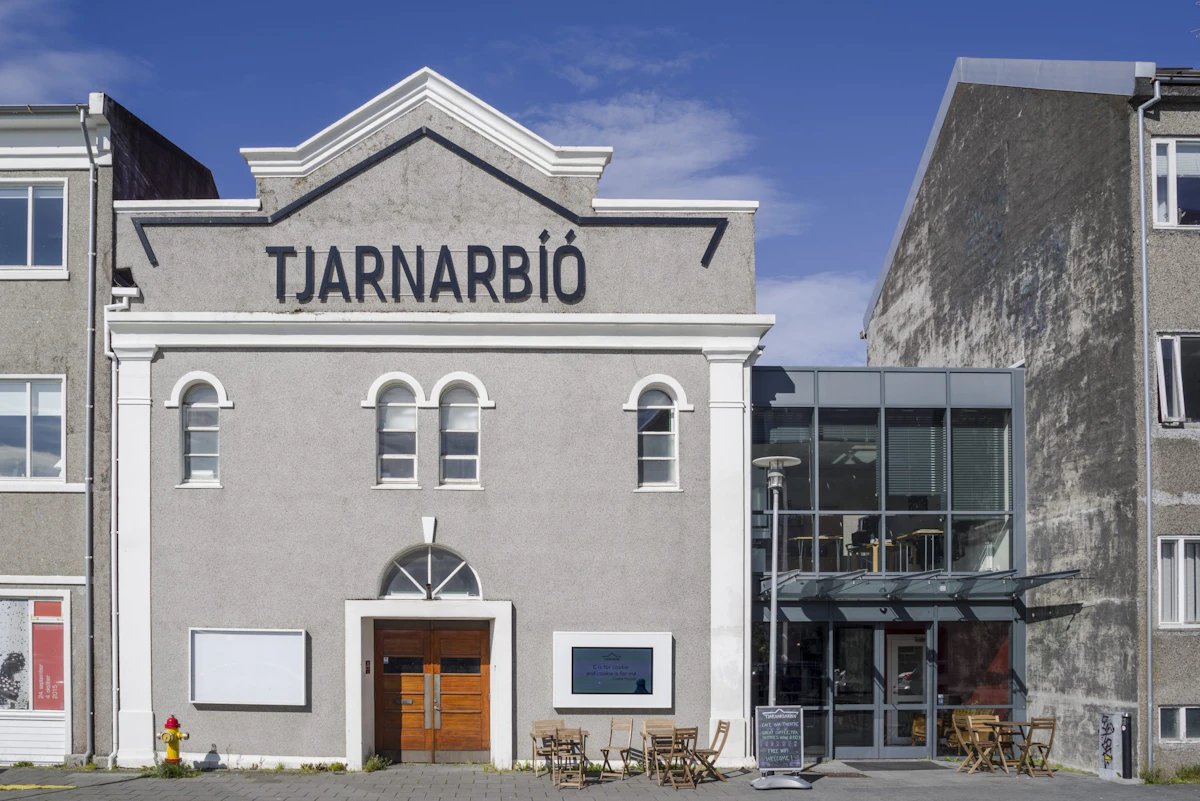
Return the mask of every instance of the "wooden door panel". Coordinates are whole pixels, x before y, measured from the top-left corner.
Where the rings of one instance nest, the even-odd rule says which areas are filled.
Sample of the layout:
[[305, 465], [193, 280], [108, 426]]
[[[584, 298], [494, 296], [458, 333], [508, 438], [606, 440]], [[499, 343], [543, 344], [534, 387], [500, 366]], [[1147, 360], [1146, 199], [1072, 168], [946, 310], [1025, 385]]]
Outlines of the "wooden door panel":
[[482, 630], [452, 630], [448, 631], [434, 631], [434, 669], [439, 673], [440, 689], [440, 727], [435, 735], [435, 748], [440, 752], [486, 752], [490, 747], [489, 681], [488, 646], [489, 632]]
[[428, 630], [377, 630], [375, 634], [376, 694], [376, 752], [398, 761], [414, 757], [428, 759], [432, 748], [433, 732], [425, 726], [425, 695], [426, 675], [430, 670], [430, 639]]

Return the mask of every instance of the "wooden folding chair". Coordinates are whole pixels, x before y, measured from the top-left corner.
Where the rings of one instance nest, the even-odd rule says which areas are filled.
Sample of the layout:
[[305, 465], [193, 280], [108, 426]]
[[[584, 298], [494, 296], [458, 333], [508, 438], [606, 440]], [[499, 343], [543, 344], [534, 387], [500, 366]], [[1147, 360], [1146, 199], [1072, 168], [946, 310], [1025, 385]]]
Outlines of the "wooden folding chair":
[[[999, 743], [997, 739], [995, 730], [984, 723], [997, 716], [971, 716], [967, 717], [967, 729], [976, 758], [967, 773], [972, 774], [982, 766], [987, 768], [990, 772], [995, 773], [993, 758], [999, 749]], [[1007, 773], [1007, 766], [1003, 768]]]
[[[610, 722], [610, 735], [608, 745], [599, 749], [603, 756], [603, 763], [601, 771], [601, 778], [624, 778], [630, 775], [629, 770], [630, 755], [632, 750], [632, 738], [633, 720], [612, 718]], [[617, 771], [610, 765], [610, 754], [615, 751], [623, 762], [622, 770]], [[624, 746], [617, 742], [617, 735], [623, 733], [625, 737]]]
[[553, 757], [554, 753], [554, 738], [556, 730], [565, 725], [563, 720], [544, 720], [540, 721], [533, 721], [531, 725], [531, 767], [534, 772], [535, 778], [542, 774], [538, 773], [538, 762], [544, 760], [549, 769], [544, 772], [553, 773], [554, 769]]
[[555, 747], [556, 786], [583, 789], [585, 785], [588, 764], [585, 749], [585, 739], [580, 728], [561, 728], [556, 730], [554, 739]]
[[965, 715], [953, 714], [951, 722], [957, 745], [964, 757], [956, 772], [960, 772], [970, 769], [977, 759], [977, 755], [970, 735], [968, 719]]
[[656, 736], [655, 754], [659, 764], [659, 785], [669, 782], [676, 791], [683, 785], [694, 789], [696, 785], [695, 776], [693, 769], [694, 751], [698, 733], [697, 728], [678, 728], [670, 738]]
[[657, 760], [654, 753], [656, 737], [673, 737], [674, 731], [673, 721], [669, 719], [649, 719], [644, 721], [642, 725], [643, 757], [645, 769], [648, 775], [653, 778], [657, 773]]
[[[1054, 772], [1049, 765], [1049, 759], [1055, 738], [1058, 720], [1054, 717], [1033, 718], [1024, 743], [1020, 745], [1021, 753], [1018, 775], [1024, 770], [1028, 771], [1031, 777], [1043, 774], [1054, 778]], [[1041, 739], [1038, 735], [1049, 735], [1045, 740]]]
[[694, 753], [698, 764], [698, 770], [697, 781], [702, 780], [704, 776], [710, 774], [723, 782], [728, 781], [715, 766], [716, 760], [720, 758], [730, 730], [730, 721], [720, 719], [710, 747], [706, 749], [695, 749]]

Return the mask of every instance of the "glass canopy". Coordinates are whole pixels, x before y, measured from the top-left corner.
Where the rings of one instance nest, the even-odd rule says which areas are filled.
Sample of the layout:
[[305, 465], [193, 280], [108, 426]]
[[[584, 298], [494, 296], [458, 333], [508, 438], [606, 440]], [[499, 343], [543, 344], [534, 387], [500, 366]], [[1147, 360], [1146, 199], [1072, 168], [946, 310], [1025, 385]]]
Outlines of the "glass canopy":
[[[849, 601], [918, 601], [1003, 600], [1015, 598], [1027, 591], [1054, 581], [1079, 577], [1081, 570], [1074, 569], [1034, 575], [1018, 576], [1015, 570], [952, 574], [939, 571], [899, 574], [876, 574], [863, 570], [832, 575], [815, 576], [797, 571], [779, 574], [777, 600], [784, 601], [844, 600]], [[768, 576], [760, 581], [760, 592], [764, 601], [769, 597], [770, 580]]]

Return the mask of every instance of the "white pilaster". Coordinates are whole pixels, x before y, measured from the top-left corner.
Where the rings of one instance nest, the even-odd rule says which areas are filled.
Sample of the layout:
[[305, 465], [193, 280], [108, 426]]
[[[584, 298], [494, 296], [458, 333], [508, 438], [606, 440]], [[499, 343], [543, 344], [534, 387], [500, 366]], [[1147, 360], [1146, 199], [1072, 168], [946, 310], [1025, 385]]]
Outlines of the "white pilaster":
[[745, 472], [747, 468], [746, 418], [749, 404], [745, 374], [751, 352], [743, 350], [705, 350], [709, 365], [711, 531], [710, 536], [710, 600], [711, 652], [710, 727], [715, 727], [719, 719], [730, 720], [731, 728], [721, 762], [740, 765], [748, 756], [748, 698], [745, 653], [747, 638], [745, 609], [747, 573], [746, 556], [746, 511]]
[[157, 350], [153, 347], [117, 347], [116, 352], [120, 362], [117, 405], [119, 465], [117, 490], [119, 499], [117, 519], [118, 543], [118, 577], [120, 710], [118, 717], [119, 751], [117, 757], [118, 764], [128, 767], [154, 764], [155, 730], [151, 686], [151, 613], [150, 464], [151, 360]]

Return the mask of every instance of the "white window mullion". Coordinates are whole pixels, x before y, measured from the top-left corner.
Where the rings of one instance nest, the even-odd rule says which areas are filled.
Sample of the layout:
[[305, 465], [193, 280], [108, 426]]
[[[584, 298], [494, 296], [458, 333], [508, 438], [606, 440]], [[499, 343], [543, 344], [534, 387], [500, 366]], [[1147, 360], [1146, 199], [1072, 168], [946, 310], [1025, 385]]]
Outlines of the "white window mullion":
[[32, 382], [25, 382], [26, 398], [25, 441], [25, 451], [26, 461], [25, 478], [33, 478], [32, 463]]
[[1176, 401], [1176, 409], [1179, 420], [1184, 421], [1188, 419], [1183, 389], [1182, 378], [1183, 367], [1182, 362], [1182, 350], [1180, 337], [1176, 336], [1171, 338], [1175, 365], [1173, 390]]
[[26, 267], [32, 267], [34, 263], [33, 252], [34, 254], [34, 227], [33, 223], [34, 217], [34, 196], [33, 187], [31, 184], [27, 189], [27, 248]]
[[1172, 139], [1169, 143], [1168, 154], [1168, 162], [1169, 166], [1168, 173], [1168, 218], [1171, 225], [1178, 225], [1177, 187], [1176, 186], [1177, 179], [1176, 162], [1176, 142]]

